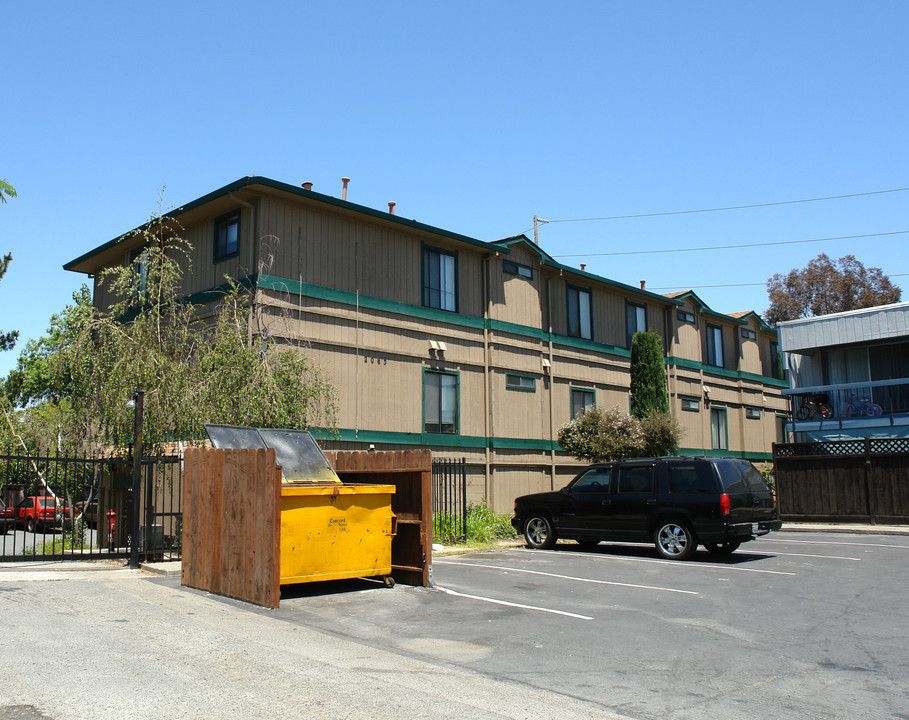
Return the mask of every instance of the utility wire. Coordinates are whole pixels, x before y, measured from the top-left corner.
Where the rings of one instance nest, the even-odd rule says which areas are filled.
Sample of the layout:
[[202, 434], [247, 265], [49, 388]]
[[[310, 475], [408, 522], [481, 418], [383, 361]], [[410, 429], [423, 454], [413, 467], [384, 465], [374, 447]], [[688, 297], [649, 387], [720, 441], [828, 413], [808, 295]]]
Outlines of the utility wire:
[[895, 231], [846, 236], [829, 237], [800, 240], [759, 243], [737, 244], [684, 248], [596, 253], [588, 253], [553, 255], [552, 257], [568, 258], [575, 257], [590, 257], [659, 254], [745, 248], [800, 244], [840, 240], [869, 238], [909, 234], [909, 229], [900, 231]]
[[821, 197], [793, 200], [700, 209], [651, 213], [582, 218], [554, 220], [547, 220], [548, 223], [599, 221], [656, 217], [716, 212], [767, 207], [800, 204], [824, 201], [876, 195], [909, 191], [909, 187]]

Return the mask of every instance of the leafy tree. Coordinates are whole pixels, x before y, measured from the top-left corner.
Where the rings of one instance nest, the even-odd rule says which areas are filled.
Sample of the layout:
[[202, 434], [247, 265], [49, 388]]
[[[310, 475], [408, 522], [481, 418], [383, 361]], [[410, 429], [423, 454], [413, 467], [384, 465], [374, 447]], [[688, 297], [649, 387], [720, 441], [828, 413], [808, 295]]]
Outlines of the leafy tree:
[[641, 419], [656, 413], [669, 415], [669, 402], [666, 387], [666, 377], [661, 338], [656, 332], [636, 332], [632, 338], [630, 368], [631, 414]]
[[678, 451], [683, 431], [679, 424], [668, 412], [664, 413], [657, 412], [640, 419], [642, 433], [644, 438], [644, 449], [643, 456], [661, 456], [674, 454]]
[[825, 254], [820, 254], [801, 270], [793, 269], [787, 275], [775, 274], [768, 280], [767, 286], [770, 306], [764, 314], [765, 320], [773, 326], [783, 321], [834, 313], [898, 302], [901, 297], [901, 289], [892, 285], [888, 277], [878, 268], [867, 268], [852, 255], [847, 255], [834, 262]]
[[5, 381], [5, 393], [19, 406], [22, 419], [53, 407], [69, 421], [67, 444], [72, 447], [91, 445], [124, 446], [133, 440], [134, 410], [126, 405], [137, 387], [145, 391], [143, 438], [151, 446], [175, 439], [204, 438], [204, 422], [302, 428], [316, 425], [333, 428], [336, 415], [336, 393], [324, 372], [294, 346], [280, 346], [275, 340], [250, 333], [251, 310], [248, 293], [234, 285], [213, 313], [184, 302], [181, 289], [184, 272], [189, 270], [189, 246], [172, 220], [156, 215], [138, 232], [143, 250], [129, 265], [107, 269], [98, 277], [116, 300], [107, 312], [92, 308], [86, 287], [74, 296], [77, 303], [53, 318], [48, 336], [27, 346], [16, 368]]
[[[0, 332], [0, 351], [8, 350], [13, 348], [18, 337], [18, 331], [12, 331], [6, 333]], [[7, 197], [12, 198], [18, 197], [15, 189], [4, 180], [0, 180], [0, 200], [3, 204], [7, 204]], [[0, 280], [4, 277], [9, 264], [12, 259], [12, 254], [7, 252], [0, 260]]]

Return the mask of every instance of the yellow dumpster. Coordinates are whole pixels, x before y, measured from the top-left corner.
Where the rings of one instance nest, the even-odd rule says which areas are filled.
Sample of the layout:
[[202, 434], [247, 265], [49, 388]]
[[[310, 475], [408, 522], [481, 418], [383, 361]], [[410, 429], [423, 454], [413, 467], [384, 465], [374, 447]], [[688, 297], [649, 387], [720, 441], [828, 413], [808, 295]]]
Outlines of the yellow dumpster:
[[382, 576], [388, 586], [392, 585], [391, 543], [396, 531], [396, 520], [391, 508], [391, 495], [396, 491], [393, 485], [343, 484], [308, 431], [281, 429], [268, 429], [206, 424], [205, 428], [215, 448], [275, 448], [277, 461], [282, 469], [279, 564], [280, 584], [288, 584], [376, 576]]
[[391, 496], [396, 489], [392, 485], [310, 484], [283, 484], [281, 489], [280, 582], [286, 584], [374, 576], [384, 576], [391, 585], [391, 541], [396, 531], [396, 521], [391, 509]]

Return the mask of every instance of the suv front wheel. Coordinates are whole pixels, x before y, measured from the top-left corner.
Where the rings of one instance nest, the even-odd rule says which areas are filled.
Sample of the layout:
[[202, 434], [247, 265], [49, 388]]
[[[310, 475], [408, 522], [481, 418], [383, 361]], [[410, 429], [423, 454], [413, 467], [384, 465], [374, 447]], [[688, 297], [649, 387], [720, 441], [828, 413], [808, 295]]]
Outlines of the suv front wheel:
[[691, 556], [695, 551], [697, 544], [696, 538], [688, 525], [680, 521], [664, 522], [654, 530], [653, 539], [656, 548], [661, 557], [674, 560], [683, 560]]
[[524, 537], [528, 548], [535, 549], [548, 549], [553, 547], [556, 541], [556, 534], [551, 521], [547, 515], [540, 513], [533, 513], [525, 520], [524, 527]]

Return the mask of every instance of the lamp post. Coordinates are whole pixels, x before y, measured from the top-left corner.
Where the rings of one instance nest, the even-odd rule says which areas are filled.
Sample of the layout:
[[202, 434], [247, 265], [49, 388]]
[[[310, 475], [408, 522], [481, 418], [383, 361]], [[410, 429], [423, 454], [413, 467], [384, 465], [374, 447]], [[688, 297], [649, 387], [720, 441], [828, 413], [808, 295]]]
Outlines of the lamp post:
[[133, 569], [139, 569], [139, 550], [138, 546], [141, 505], [141, 467], [144, 391], [136, 388], [133, 398], [135, 405], [133, 459], [132, 497], [131, 538], [129, 567]]

